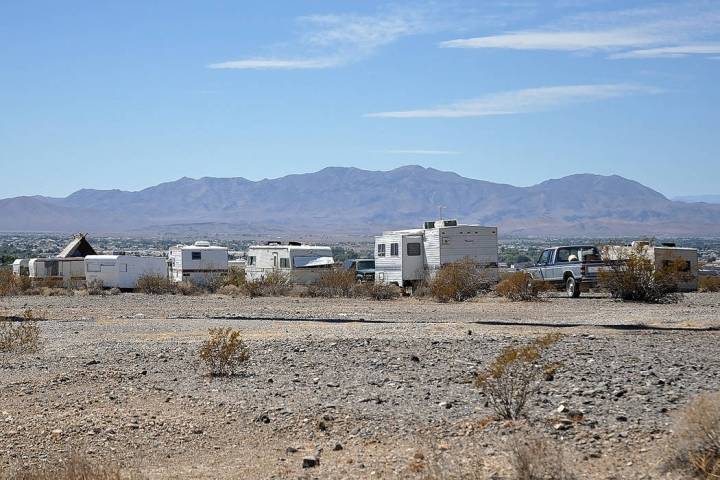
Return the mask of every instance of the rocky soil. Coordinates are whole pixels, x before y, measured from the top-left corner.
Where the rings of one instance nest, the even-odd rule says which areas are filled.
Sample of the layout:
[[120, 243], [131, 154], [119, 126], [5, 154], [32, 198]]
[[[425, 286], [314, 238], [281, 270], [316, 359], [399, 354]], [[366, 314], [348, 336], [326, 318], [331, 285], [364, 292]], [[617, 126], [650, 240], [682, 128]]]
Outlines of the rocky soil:
[[[536, 432], [558, 441], [581, 478], [668, 478], [659, 465], [676, 412], [696, 393], [720, 389], [720, 294], [689, 294], [677, 305], [623, 304], [601, 296], [572, 299], [557, 297], [530, 304], [511, 303], [492, 297], [461, 304], [438, 304], [428, 300], [404, 299], [387, 302], [342, 299], [193, 297], [126, 294], [112, 296], [22, 297], [0, 298], [0, 315], [19, 315], [29, 309], [41, 320], [43, 346], [37, 354], [0, 355], [0, 472], [58, 460], [75, 451], [101, 462], [113, 462], [152, 478], [507, 478], [510, 474], [507, 453], [511, 437]], [[524, 343], [550, 331], [565, 334], [548, 354], [563, 366], [530, 403], [527, 420], [512, 423], [493, 420], [487, 401], [472, 384], [474, 374], [488, 364], [505, 346]], [[209, 327], [229, 326], [242, 330], [252, 357], [235, 378], [211, 379], [198, 361], [197, 351]]]

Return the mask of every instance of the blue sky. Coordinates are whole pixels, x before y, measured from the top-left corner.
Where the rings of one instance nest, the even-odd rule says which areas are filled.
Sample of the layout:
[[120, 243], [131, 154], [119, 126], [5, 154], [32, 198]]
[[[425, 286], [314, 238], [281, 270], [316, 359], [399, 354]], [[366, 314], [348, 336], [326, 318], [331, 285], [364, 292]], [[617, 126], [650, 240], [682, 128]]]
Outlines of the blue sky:
[[83, 187], [137, 189], [186, 176], [242, 176], [253, 180], [318, 170], [329, 165], [384, 170], [412, 163], [456, 172], [469, 177], [524, 186], [574, 173], [619, 174], [639, 181], [668, 195], [718, 193], [720, 138], [720, 3], [716, 1], [666, 2], [579, 0], [514, 0], [412, 2], [250, 1], [66, 1], [29, 1], [0, 3], [0, 162], [3, 168], [0, 197], [35, 194], [63, 196]]

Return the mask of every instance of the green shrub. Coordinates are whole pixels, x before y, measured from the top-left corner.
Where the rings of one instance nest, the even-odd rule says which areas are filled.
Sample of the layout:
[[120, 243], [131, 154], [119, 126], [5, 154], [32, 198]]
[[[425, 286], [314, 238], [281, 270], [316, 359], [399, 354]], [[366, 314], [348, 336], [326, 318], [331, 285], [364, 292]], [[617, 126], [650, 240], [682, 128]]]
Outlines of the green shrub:
[[210, 338], [203, 343], [199, 351], [199, 357], [205, 364], [211, 376], [229, 376], [234, 374], [239, 365], [249, 360], [250, 354], [249, 349], [242, 340], [240, 332], [234, 329], [229, 328], [211, 328], [209, 331]]

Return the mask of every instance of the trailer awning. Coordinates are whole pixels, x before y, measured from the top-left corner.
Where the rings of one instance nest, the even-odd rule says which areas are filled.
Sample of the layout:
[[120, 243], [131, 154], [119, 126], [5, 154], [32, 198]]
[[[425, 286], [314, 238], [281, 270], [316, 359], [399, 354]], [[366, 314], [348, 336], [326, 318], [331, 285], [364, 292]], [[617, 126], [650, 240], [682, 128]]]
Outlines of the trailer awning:
[[324, 266], [333, 265], [334, 263], [333, 257], [325, 256], [321, 257], [311, 256], [299, 256], [293, 258], [293, 266], [296, 268], [300, 268], [317, 267]]

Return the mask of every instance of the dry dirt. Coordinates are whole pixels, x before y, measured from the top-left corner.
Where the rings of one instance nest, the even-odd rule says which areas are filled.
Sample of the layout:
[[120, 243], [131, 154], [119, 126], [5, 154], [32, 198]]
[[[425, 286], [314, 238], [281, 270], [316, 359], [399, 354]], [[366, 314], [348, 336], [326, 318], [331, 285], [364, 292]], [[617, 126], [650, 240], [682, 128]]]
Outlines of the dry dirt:
[[[659, 466], [675, 413], [695, 394], [720, 388], [720, 294], [687, 294], [679, 305], [646, 305], [621, 303], [602, 296], [585, 296], [576, 300], [556, 297], [537, 303], [512, 303], [489, 297], [466, 303], [443, 304], [408, 298], [386, 302], [343, 299], [192, 297], [126, 294], [111, 296], [33, 297], [0, 298], [0, 315], [18, 315], [28, 309], [41, 319], [43, 345], [39, 353], [20, 355], [0, 354], [0, 472], [57, 460], [75, 451], [101, 462], [114, 462], [151, 478], [510, 478], [506, 444], [513, 433], [538, 432], [558, 441], [581, 478], [669, 478]], [[549, 353], [564, 365], [552, 381], [546, 381], [528, 408], [528, 420], [514, 423], [494, 421], [486, 400], [471, 383], [475, 372], [487, 365], [506, 345], [525, 342], [550, 331], [565, 334]], [[198, 362], [197, 350], [209, 327], [230, 326], [241, 330], [253, 354], [240, 376], [211, 380]], [[302, 468], [305, 456], [318, 456], [319, 466]]]

